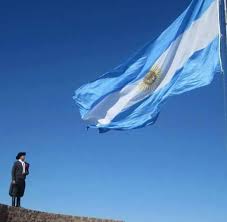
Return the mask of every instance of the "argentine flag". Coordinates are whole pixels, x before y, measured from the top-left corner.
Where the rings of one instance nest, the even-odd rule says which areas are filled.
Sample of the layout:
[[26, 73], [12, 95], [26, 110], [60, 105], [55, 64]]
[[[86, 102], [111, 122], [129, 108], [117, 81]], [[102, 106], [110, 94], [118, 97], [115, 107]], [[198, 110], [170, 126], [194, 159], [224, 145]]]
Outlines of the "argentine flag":
[[168, 97], [180, 94], [190, 90], [210, 84], [216, 72], [220, 72], [220, 33], [219, 0], [193, 0], [187, 9], [154, 41], [147, 44], [124, 63], [98, 78], [97, 80], [84, 85], [75, 91], [74, 99], [79, 108], [83, 120], [86, 121], [89, 127], [98, 128], [101, 133], [112, 129], [117, 130], [126, 130], [144, 127], [155, 123], [159, 114], [161, 108]]

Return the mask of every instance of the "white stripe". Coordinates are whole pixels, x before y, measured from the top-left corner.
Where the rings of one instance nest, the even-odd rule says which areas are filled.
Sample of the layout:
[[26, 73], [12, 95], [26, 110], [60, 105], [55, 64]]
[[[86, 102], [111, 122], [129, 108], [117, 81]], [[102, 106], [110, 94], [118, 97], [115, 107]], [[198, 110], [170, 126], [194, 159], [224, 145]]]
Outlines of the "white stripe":
[[[176, 72], [176, 71], [180, 69], [195, 52], [205, 48], [218, 36], [219, 30], [219, 25], [218, 12], [217, 8], [218, 0], [215, 0], [210, 6], [204, 14], [199, 19], [194, 21], [188, 30], [187, 30], [174, 41], [170, 46], [159, 58], [156, 62], [161, 69], [162, 73], [166, 73], [164, 78], [155, 91], [159, 90], [169, 83]], [[147, 96], [151, 94], [151, 92], [147, 93], [141, 93], [138, 87], [142, 80], [140, 80], [132, 85], [128, 85], [119, 92], [121, 96], [115, 103], [115, 104], [108, 108], [108, 99], [112, 96], [116, 95], [116, 93], [107, 97], [91, 111], [90, 115], [99, 117], [97, 111], [105, 107], [107, 111], [105, 116], [97, 121], [102, 125], [105, 125], [110, 123], [118, 114], [134, 104], [135, 104], [143, 99]], [[96, 110], [96, 112], [92, 111]]]

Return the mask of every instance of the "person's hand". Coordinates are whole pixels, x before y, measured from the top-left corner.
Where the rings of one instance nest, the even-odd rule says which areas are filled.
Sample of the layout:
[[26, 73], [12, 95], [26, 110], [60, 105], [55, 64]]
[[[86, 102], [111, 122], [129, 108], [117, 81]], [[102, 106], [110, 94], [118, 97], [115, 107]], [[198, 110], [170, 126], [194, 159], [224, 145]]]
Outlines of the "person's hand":
[[11, 182], [14, 184], [16, 184], [16, 181], [14, 180]]

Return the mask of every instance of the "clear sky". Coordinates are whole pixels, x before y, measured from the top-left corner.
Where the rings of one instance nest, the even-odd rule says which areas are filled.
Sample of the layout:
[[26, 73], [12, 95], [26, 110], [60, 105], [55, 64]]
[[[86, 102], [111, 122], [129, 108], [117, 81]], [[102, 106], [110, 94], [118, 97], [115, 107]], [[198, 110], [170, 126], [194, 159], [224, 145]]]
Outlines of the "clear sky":
[[23, 1], [1, 1], [0, 8], [0, 143], [1, 150], [0, 161], [0, 202], [10, 204], [8, 193], [11, 167], [18, 151], [26, 151], [28, 161], [31, 165], [31, 173], [27, 181], [27, 191], [22, 203], [24, 207], [46, 211], [85, 216], [121, 219], [130, 222], [227, 222], [227, 150], [224, 146], [224, 119], [222, 78], [218, 74], [211, 85], [169, 99], [163, 108], [157, 123], [153, 126], [138, 130], [123, 132], [110, 132], [106, 134], [98, 134], [97, 130], [86, 130], [72, 98], [75, 89], [124, 61], [129, 56], [148, 41], [158, 36], [189, 4], [190, 0], [159, 1], [155, 0], [99, 0], [93, 1], [71, 0], [61, 1], [57, 0]]

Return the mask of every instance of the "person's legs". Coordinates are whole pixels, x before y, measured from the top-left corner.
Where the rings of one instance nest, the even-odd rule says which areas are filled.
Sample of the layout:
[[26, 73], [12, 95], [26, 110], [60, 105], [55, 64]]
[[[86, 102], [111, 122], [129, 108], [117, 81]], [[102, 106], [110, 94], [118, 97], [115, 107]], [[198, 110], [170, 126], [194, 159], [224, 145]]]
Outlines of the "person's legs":
[[20, 207], [20, 197], [17, 197], [16, 206], [16, 207]]
[[12, 206], [15, 207], [15, 197], [12, 197]]
[[17, 192], [18, 190], [17, 194], [18, 196], [17, 195], [16, 205], [17, 207], [21, 207], [21, 197], [23, 197], [25, 189], [25, 180], [18, 180], [17, 183], [17, 190], [18, 188]]

